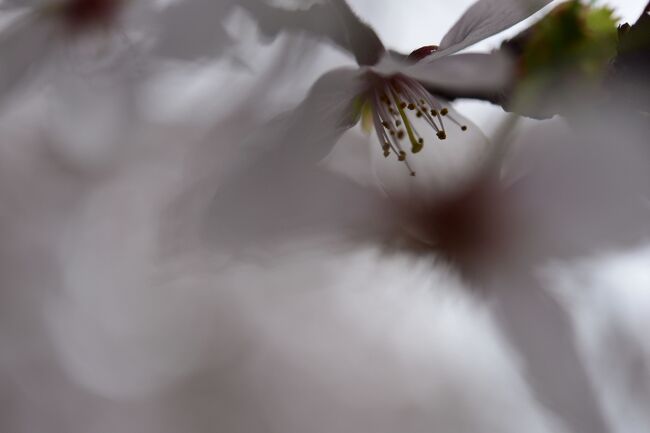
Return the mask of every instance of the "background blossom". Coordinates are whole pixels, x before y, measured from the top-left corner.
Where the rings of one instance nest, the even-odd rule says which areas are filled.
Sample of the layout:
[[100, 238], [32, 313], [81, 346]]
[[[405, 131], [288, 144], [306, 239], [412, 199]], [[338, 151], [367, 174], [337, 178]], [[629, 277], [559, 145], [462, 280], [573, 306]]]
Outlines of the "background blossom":
[[[459, 265], [407, 223], [378, 187], [371, 149], [363, 136], [352, 133], [318, 167], [300, 165], [294, 178], [277, 170], [305, 154], [261, 153], [264, 163], [238, 177], [235, 190], [223, 186], [258, 157], [263, 143], [293, 144], [315, 161], [329, 154], [332, 130], [323, 123], [300, 124], [329, 106], [313, 105], [301, 113], [299, 102], [320, 91], [336, 102], [351, 95], [348, 86], [311, 87], [324, 73], [340, 66], [354, 66], [360, 55], [348, 39], [315, 32], [293, 20], [286, 33], [280, 24], [295, 11], [296, 2], [245, 2], [182, 1], [148, 6], [145, 20], [122, 28], [143, 38], [82, 38], [42, 60], [1, 98], [0, 128], [0, 431], [29, 432], [328, 431], [542, 431], [642, 431], [647, 424], [647, 349], [641, 333], [647, 302], [642, 290], [647, 267], [644, 250], [618, 259], [613, 250], [644, 242], [647, 178], [644, 129], [624, 111], [603, 111], [570, 129], [562, 119], [526, 124], [514, 131], [503, 177], [487, 209], [505, 209], [503, 244], [485, 243]], [[351, 2], [351, 8], [375, 27], [387, 48], [405, 52], [441, 40], [442, 32], [466, 6], [435, 4], [437, 14], [425, 14], [432, 3], [404, 5], [395, 15], [395, 3]], [[501, 164], [474, 172], [436, 152], [422, 160], [449, 169], [449, 178], [473, 180], [502, 175]], [[560, 369], [566, 352], [550, 353], [544, 340], [571, 344], [585, 370]], [[463, 102], [456, 108], [483, 128], [490, 139], [502, 123], [462, 112]], [[566, 383], [564, 396], [540, 388], [540, 371], [553, 381]], [[26, 45], [2, 45], [5, 64], [30, 51]], [[601, 256], [572, 266], [563, 259], [585, 252]], [[564, 307], [570, 317], [548, 315], [547, 305]], [[469, 156], [472, 149], [450, 141], [449, 158], [455, 145]], [[484, 223], [480, 210], [468, 218], [469, 223]], [[338, 20], [318, 29], [342, 29]], [[514, 333], [531, 339], [528, 349]], [[530, 369], [531, 360], [550, 369]], [[212, 27], [214, 38], [206, 39], [206, 27]], [[593, 394], [585, 400], [585, 380]]]

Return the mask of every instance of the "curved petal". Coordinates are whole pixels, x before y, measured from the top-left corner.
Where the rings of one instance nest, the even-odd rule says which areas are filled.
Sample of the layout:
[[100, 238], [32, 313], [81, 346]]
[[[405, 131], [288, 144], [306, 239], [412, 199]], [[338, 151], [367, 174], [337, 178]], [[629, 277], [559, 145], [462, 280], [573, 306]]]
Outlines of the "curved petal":
[[443, 57], [431, 62], [420, 62], [404, 69], [403, 73], [422, 82], [431, 92], [447, 96], [462, 97], [463, 95], [490, 94], [504, 89], [510, 81], [513, 71], [512, 59], [507, 55], [501, 52], [494, 52], [489, 54], [477, 53], [460, 54]]
[[509, 28], [530, 16], [551, 2], [551, 0], [479, 0], [472, 5], [452, 27], [443, 38], [436, 53], [432, 54], [428, 59], [433, 59], [456, 52]]
[[257, 19], [260, 26], [265, 33], [274, 35], [282, 31], [301, 31], [317, 36], [328, 38], [337, 45], [353, 54], [360, 65], [372, 65], [378, 62], [385, 51], [383, 45], [373, 29], [359, 19], [344, 0], [334, 0], [321, 4], [316, 4], [305, 10], [288, 10], [269, 6], [263, 2], [255, 1], [245, 1], [241, 5], [248, 10]]
[[358, 69], [341, 68], [327, 73], [316, 82], [303, 102], [293, 110], [280, 116], [272, 121], [249, 141], [246, 164], [254, 160], [264, 165], [269, 165], [268, 161], [282, 159], [297, 165], [315, 164], [329, 153], [340, 135], [356, 123], [353, 104], [358, 94], [362, 91], [363, 83], [360, 78], [360, 73]]

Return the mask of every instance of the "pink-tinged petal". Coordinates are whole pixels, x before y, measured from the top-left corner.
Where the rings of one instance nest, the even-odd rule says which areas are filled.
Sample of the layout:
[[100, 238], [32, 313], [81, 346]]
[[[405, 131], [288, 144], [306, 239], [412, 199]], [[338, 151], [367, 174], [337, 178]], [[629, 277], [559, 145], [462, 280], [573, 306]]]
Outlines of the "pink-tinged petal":
[[443, 38], [437, 52], [430, 56], [431, 59], [454, 53], [509, 28], [530, 16], [551, 2], [551, 0], [479, 0], [472, 5], [452, 27]]
[[462, 97], [462, 95], [489, 94], [506, 88], [512, 76], [513, 70], [513, 60], [501, 51], [488, 54], [476, 53], [459, 54], [443, 57], [431, 62], [420, 62], [403, 69], [403, 73], [419, 81], [431, 91], [444, 95], [454, 95]]

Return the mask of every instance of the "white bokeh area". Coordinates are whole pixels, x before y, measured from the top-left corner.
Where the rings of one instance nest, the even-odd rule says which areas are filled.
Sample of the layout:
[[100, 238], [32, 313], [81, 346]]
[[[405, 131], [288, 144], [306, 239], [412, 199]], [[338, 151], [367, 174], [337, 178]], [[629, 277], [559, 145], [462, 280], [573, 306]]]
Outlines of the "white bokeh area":
[[[502, 108], [483, 101], [444, 101], [450, 138], [441, 137], [422, 118], [411, 122], [428, 141], [412, 168], [420, 173], [416, 180], [395, 155], [384, 159], [378, 137], [350, 121], [349, 109], [363, 78], [389, 79], [359, 67], [343, 48], [347, 40], [280, 31], [253, 18], [256, 3], [295, 12], [326, 0], [125, 0], [125, 15], [85, 39], [41, 25], [51, 13], [28, 15], [38, 1], [0, 0], [0, 433], [650, 433], [650, 248], [640, 241], [628, 249], [590, 249], [587, 255], [547, 257], [538, 252], [592, 233], [588, 206], [611, 197], [646, 179], [634, 140], [620, 158], [609, 147], [575, 147], [563, 154], [562, 141], [575, 137], [564, 119], [520, 120], [512, 134], [518, 153], [502, 167], [496, 138], [513, 119]], [[495, 161], [512, 188], [487, 205], [504, 203], [503, 243], [486, 241], [488, 252], [475, 261], [458, 259], [404, 222], [400, 208], [430, 211], [418, 201], [445, 200], [460, 191], [492, 193], [492, 177], [482, 176]], [[375, 30], [387, 49], [407, 54], [420, 47], [438, 43], [473, 0], [347, 0], [352, 10]], [[464, 51], [490, 52], [561, 2], [554, 1], [533, 17]], [[622, 21], [635, 22], [646, 1], [598, 1], [612, 6]], [[484, 215], [481, 200], [464, 223], [471, 233]], [[572, 215], [572, 199], [585, 191], [585, 206]], [[17, 27], [23, 32], [10, 45], [2, 37]], [[602, 155], [613, 156], [614, 169], [601, 162]], [[618, 218], [614, 209], [594, 221]], [[4, 78], [14, 72], [15, 85], [5, 86]], [[550, 155], [534, 146], [550, 143]], [[523, 223], [506, 212], [531, 217]], [[327, 30], [328, 22], [310, 22]], [[363, 117], [363, 102], [354, 114]]]

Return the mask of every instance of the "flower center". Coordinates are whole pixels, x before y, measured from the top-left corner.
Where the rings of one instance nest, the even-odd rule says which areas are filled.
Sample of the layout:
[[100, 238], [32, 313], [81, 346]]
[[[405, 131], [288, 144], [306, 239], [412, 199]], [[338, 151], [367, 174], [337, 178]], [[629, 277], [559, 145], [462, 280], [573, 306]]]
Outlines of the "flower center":
[[42, 12], [56, 14], [63, 20], [70, 31], [75, 32], [81, 31], [96, 26], [107, 26], [113, 21], [122, 5], [127, 0], [62, 0], [44, 8]]
[[434, 97], [417, 81], [406, 76], [400, 74], [389, 77], [383, 77], [370, 72], [373, 83], [366, 96], [366, 102], [369, 109], [365, 114], [365, 121], [372, 122], [378, 138], [382, 146], [384, 156], [388, 157], [392, 154], [396, 155], [399, 161], [404, 162], [412, 176], [416, 174], [411, 168], [407, 160], [407, 153], [402, 145], [407, 139], [410, 144], [410, 151], [414, 154], [420, 152], [425, 144], [425, 139], [418, 132], [414, 124], [415, 118], [424, 121], [424, 125], [432, 129], [438, 139], [443, 140], [447, 138], [445, 120], [450, 121], [463, 131], [467, 131], [467, 126], [463, 125], [449, 113], [449, 109], [445, 107]]

